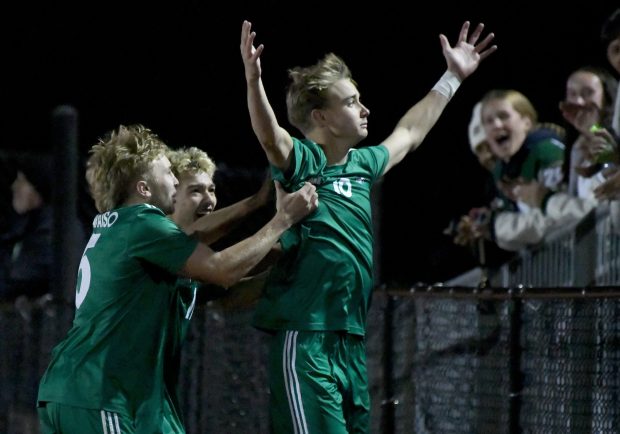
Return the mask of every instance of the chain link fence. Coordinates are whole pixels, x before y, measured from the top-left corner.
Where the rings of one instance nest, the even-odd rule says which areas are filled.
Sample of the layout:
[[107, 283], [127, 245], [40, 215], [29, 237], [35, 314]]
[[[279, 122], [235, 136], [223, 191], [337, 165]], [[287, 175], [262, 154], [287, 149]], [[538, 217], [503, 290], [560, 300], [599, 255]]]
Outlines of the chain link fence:
[[[405, 291], [378, 290], [375, 294], [368, 325], [367, 349], [372, 405], [372, 433], [399, 434], [543, 433], [547, 434], [586, 433], [608, 434], [620, 432], [620, 307], [617, 287], [594, 294], [585, 289], [568, 292], [561, 288], [518, 290], [432, 287]], [[269, 430], [266, 360], [268, 335], [250, 327], [252, 310], [225, 311], [210, 303], [196, 310], [183, 354], [181, 390], [188, 434], [237, 433], [267, 434]], [[46, 298], [0, 306], [0, 335], [3, 341], [0, 356], [0, 434], [38, 434], [35, 403], [38, 381], [49, 360], [51, 349], [64, 335], [72, 320], [73, 307]]]

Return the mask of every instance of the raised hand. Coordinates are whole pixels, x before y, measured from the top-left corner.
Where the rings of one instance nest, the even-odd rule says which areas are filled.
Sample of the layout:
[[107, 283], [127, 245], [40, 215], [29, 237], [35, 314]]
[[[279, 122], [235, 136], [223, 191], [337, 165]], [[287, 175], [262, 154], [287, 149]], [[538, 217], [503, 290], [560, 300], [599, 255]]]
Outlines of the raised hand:
[[259, 79], [261, 75], [260, 56], [264, 48], [264, 44], [260, 44], [258, 47], [254, 47], [254, 41], [256, 33], [251, 30], [252, 25], [250, 21], [245, 20], [242, 25], [240, 49], [245, 69], [246, 81]]
[[478, 42], [484, 28], [484, 23], [479, 23], [471, 35], [469, 35], [470, 24], [467, 20], [462, 26], [457, 43], [454, 47], [451, 47], [446, 36], [442, 34], [439, 35], [443, 53], [447, 63], [448, 69], [462, 80], [472, 74], [477, 68], [481, 61], [497, 50], [497, 45], [488, 46], [494, 38], [494, 33], [490, 33], [480, 42]]

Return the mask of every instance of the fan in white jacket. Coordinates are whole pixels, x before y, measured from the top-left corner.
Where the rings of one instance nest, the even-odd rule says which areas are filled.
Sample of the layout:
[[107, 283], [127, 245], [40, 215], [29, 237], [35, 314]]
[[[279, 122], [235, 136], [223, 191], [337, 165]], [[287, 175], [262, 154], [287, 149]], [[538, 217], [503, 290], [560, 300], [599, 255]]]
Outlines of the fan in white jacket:
[[[492, 238], [503, 250], [516, 251], [540, 243], [546, 235], [555, 230], [580, 220], [598, 205], [595, 197], [580, 198], [565, 192], [552, 192], [534, 180], [528, 183], [522, 183], [515, 187], [515, 193], [523, 203], [527, 204], [529, 208], [528, 212], [516, 211], [500, 211], [494, 212], [492, 203], [487, 210], [475, 209], [468, 215], [462, 217], [458, 224], [455, 242], [464, 245], [472, 242], [481, 237]], [[469, 140], [472, 150], [482, 166], [488, 168], [493, 166], [489, 162], [489, 146], [485, 146], [486, 136], [481, 124], [480, 113], [480, 102], [474, 108], [469, 127]], [[565, 134], [559, 126], [550, 124], [541, 124], [542, 127], [555, 129], [561, 135]]]

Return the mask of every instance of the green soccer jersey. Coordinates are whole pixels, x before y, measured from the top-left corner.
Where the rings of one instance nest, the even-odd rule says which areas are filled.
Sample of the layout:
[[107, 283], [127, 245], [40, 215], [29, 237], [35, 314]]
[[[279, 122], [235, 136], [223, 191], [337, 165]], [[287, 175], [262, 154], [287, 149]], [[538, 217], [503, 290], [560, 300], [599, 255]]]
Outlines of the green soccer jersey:
[[[521, 180], [528, 181], [536, 181], [551, 190], [558, 190], [563, 180], [564, 144], [544, 131], [536, 131], [529, 133], [523, 145], [508, 162], [498, 161], [493, 171], [493, 178], [496, 183]], [[518, 209], [525, 211], [530, 208], [521, 203], [515, 204], [499, 190], [495, 205], [500, 210], [516, 211]]]
[[197, 291], [200, 285], [197, 281], [186, 278], [179, 278], [176, 283], [175, 296], [173, 299], [173, 314], [169, 326], [168, 340], [166, 344], [165, 353], [165, 385], [167, 392], [167, 399], [169, 403], [165, 410], [166, 423], [170, 425], [179, 427], [183, 426], [183, 413], [180, 405], [179, 394], [179, 377], [181, 366], [181, 355], [183, 343], [189, 330], [189, 324], [195, 308], [197, 295]]
[[312, 141], [294, 139], [294, 154], [290, 175], [272, 167], [273, 177], [290, 190], [300, 188], [305, 180], [316, 185], [319, 198], [319, 206], [317, 210], [285, 233], [280, 240], [284, 253], [270, 273], [264, 292], [256, 308], [254, 323], [259, 328], [271, 330], [299, 330], [346, 331], [353, 334], [364, 335], [366, 319], [373, 287], [373, 235], [370, 194], [373, 183], [381, 176], [388, 161], [388, 150], [383, 146], [364, 147], [350, 150], [346, 164], [327, 167], [326, 157], [322, 149]]
[[136, 432], [156, 432], [162, 422], [162, 409], [165, 396], [165, 367], [171, 339], [175, 333], [183, 333], [174, 329], [179, 316], [177, 273], [195, 249], [197, 242], [182, 231], [156, 207], [144, 204], [121, 208], [96, 216], [93, 222], [93, 233], [85, 249], [79, 268], [76, 298], [76, 312], [72, 327], [63, 341], [54, 348], [51, 361], [40, 383], [38, 400], [55, 402], [83, 408], [99, 409], [126, 414], [140, 422]]
[[555, 188], [562, 180], [561, 168], [564, 158], [564, 144], [550, 137], [530, 143], [526, 142], [516, 154], [511, 159], [510, 163], [499, 162], [494, 169], [494, 179], [498, 181], [506, 178], [511, 179], [521, 178], [527, 181], [535, 180], [548, 187]]

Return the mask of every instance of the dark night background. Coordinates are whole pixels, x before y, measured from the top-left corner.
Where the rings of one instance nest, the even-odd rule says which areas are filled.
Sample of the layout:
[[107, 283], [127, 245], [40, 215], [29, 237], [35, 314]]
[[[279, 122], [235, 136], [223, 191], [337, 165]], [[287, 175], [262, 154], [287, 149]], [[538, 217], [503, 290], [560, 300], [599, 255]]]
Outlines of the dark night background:
[[19, 2], [3, 12], [0, 24], [2, 54], [2, 148], [9, 150], [49, 150], [50, 112], [57, 104], [72, 104], [79, 112], [80, 151], [83, 155], [99, 136], [120, 124], [141, 123], [156, 131], [170, 146], [191, 145], [205, 149], [218, 164], [249, 169], [266, 168], [266, 159], [251, 129], [245, 98], [245, 82], [239, 48], [242, 19], [252, 20], [258, 41], [266, 46], [262, 57], [263, 81], [281, 124], [287, 127], [284, 98], [287, 67], [311, 64], [331, 50], [348, 62], [361, 91], [363, 103], [371, 110], [368, 138], [361, 144], [376, 144], [387, 136], [403, 113], [431, 88], [446, 68], [437, 34], [444, 32], [453, 46], [463, 21], [484, 22], [500, 48], [463, 85], [421, 147], [384, 178], [381, 213], [381, 266], [383, 281], [407, 284], [445, 280], [475, 265], [468, 251], [454, 246], [441, 232], [451, 219], [465, 212], [480, 199], [484, 173], [471, 153], [467, 140], [467, 126], [474, 103], [491, 88], [515, 88], [530, 98], [539, 111], [540, 120], [563, 124], [557, 108], [568, 72], [585, 64], [608, 66], [599, 39], [600, 25], [618, 4], [610, 1], [572, 2], [570, 6], [555, 2], [449, 2], [372, 1], [358, 2], [299, 2], [274, 0], [247, 2], [229, 2], [178, 0], [173, 2], [89, 1], [80, 4]]

